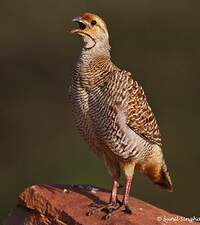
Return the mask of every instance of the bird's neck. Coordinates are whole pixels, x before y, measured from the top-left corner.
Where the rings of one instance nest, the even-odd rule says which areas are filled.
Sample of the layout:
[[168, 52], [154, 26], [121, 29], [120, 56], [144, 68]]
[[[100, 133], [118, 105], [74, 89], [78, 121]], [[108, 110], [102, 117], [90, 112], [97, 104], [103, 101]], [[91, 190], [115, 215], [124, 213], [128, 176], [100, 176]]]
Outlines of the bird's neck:
[[83, 86], [90, 89], [99, 85], [100, 85], [100, 83], [105, 81], [114, 68], [114, 66], [111, 61], [109, 48], [99, 48], [99, 46], [96, 46], [90, 49], [84, 49], [83, 47], [77, 66], [77, 71], [79, 75], [82, 86]]
[[92, 60], [93, 58], [101, 56], [110, 58], [111, 57], [110, 52], [111, 46], [110, 48], [109, 41], [105, 41], [103, 42], [97, 42], [94, 47], [90, 48], [85, 48], [85, 45], [82, 49], [80, 58], [87, 58], [87, 60]]

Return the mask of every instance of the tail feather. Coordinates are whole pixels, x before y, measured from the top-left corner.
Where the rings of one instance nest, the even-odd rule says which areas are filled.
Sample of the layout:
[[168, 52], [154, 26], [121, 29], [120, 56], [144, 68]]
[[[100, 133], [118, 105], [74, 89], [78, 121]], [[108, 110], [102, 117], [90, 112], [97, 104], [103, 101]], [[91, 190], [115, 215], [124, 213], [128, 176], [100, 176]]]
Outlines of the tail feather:
[[152, 182], [169, 191], [173, 191], [173, 187], [170, 176], [167, 166], [163, 158], [161, 162], [155, 160], [147, 162], [145, 167], [143, 168], [145, 169], [140, 170], [143, 174], [147, 175], [152, 181]]
[[163, 163], [161, 167], [159, 175], [159, 179], [155, 182], [157, 184], [163, 188], [164, 188], [171, 192], [173, 191], [173, 187], [169, 172], [166, 164], [164, 160]]

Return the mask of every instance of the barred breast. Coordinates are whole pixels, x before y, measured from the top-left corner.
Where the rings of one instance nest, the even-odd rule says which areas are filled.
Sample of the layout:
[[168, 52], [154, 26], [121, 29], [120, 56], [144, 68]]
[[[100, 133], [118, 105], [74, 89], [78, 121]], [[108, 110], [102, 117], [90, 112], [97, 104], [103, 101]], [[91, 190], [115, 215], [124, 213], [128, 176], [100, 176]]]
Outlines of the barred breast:
[[130, 78], [130, 74], [125, 71], [116, 70], [109, 74], [109, 78], [99, 87], [94, 88], [92, 92], [90, 92], [88, 96], [89, 98], [90, 117], [95, 127], [96, 132], [98, 135], [108, 148], [110, 151], [123, 160], [130, 159], [137, 161], [143, 160], [151, 148], [152, 144], [148, 141], [143, 138], [133, 131], [127, 124], [128, 119], [127, 117], [129, 98], [129, 92], [133, 82]]
[[[76, 124], [81, 134], [92, 148], [98, 153], [100, 151], [107, 151], [113, 154], [120, 159], [124, 160], [131, 159], [137, 161], [141, 161], [148, 155], [150, 155], [153, 143], [142, 130], [137, 131], [140, 128], [138, 124], [140, 124], [136, 118], [136, 132], [129, 124], [133, 126], [133, 113], [141, 117], [140, 113], [134, 112], [132, 101], [133, 96], [137, 101], [137, 93], [140, 88], [134, 89], [135, 81], [131, 78], [131, 74], [118, 68], [108, 60], [103, 57], [100, 57], [86, 64], [79, 63], [74, 74], [71, 87], [71, 96], [73, 112]], [[144, 104], [149, 109], [149, 105], [141, 102], [136, 107], [141, 113], [140, 106], [142, 106], [145, 110]]]
[[90, 93], [88, 89], [89, 86], [91, 81], [88, 76], [90, 74], [87, 70], [91, 67], [86, 66], [82, 66], [81, 62], [79, 62], [73, 72], [73, 75], [71, 83], [69, 90], [69, 96], [72, 108], [72, 111], [75, 124], [80, 134], [89, 145], [90, 147], [98, 157], [102, 158], [102, 154], [100, 152], [102, 148], [102, 144], [101, 144], [97, 133], [95, 128], [94, 121], [92, 120], [89, 103], [89, 97]]
[[75, 124], [78, 129], [79, 132], [83, 138], [87, 141], [90, 146], [93, 144], [93, 140], [95, 137], [95, 135], [93, 135], [94, 131], [92, 131], [92, 128], [90, 119], [88, 115], [89, 108], [88, 103], [88, 94], [85, 88], [82, 87], [79, 75], [75, 70], [74, 73], [69, 92], [69, 95], [72, 107], [72, 111]]

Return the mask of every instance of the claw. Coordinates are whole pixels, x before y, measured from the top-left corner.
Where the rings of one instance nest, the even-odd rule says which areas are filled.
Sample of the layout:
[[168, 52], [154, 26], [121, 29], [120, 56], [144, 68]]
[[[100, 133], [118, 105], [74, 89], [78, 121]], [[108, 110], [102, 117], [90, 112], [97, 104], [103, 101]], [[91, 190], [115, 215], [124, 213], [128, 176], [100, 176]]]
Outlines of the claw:
[[108, 206], [108, 207], [103, 208], [102, 211], [106, 213], [107, 214], [109, 214], [115, 210], [115, 208], [112, 208]]
[[125, 209], [121, 211], [125, 212], [123, 213], [130, 214], [131, 216], [132, 212], [132, 211], [128, 205], [125, 205], [124, 208]]
[[102, 219], [104, 220], [108, 220], [110, 218], [111, 214], [107, 214], [103, 216]]

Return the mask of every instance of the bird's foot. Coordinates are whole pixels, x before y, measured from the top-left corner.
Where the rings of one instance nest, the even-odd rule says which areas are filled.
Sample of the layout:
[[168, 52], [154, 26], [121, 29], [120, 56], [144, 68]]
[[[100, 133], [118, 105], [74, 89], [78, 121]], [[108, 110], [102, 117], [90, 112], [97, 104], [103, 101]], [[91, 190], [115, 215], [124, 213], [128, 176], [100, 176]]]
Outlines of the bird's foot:
[[127, 214], [131, 214], [130, 215], [132, 214], [132, 210], [131, 209], [128, 205], [124, 205], [121, 207], [123, 207], [122, 211]]
[[132, 215], [130, 214], [132, 214], [132, 210], [130, 209], [128, 205], [125, 205], [121, 203], [121, 205], [120, 203], [117, 207], [113, 208], [105, 208], [105, 210], [103, 210], [106, 214], [104, 215], [102, 219], [107, 220], [112, 216], [119, 212], [121, 212], [121, 211], [125, 213], [126, 214]]
[[107, 206], [104, 204], [98, 204], [92, 203], [88, 206], [91, 208], [93, 208], [89, 210], [86, 214], [88, 216], [94, 215], [96, 212], [101, 211]]
[[117, 208], [121, 206], [122, 203], [121, 203], [118, 199], [116, 203], [102, 204], [91, 203], [89, 206], [89, 207], [93, 208], [87, 212], [86, 215], [89, 216], [93, 215], [100, 211], [102, 211], [106, 213], [107, 214], [111, 212]]
[[127, 214], [132, 214], [132, 210], [130, 209], [128, 205], [124, 205], [123, 203], [118, 200], [117, 203], [110, 203], [106, 205], [104, 204], [90, 204], [89, 206], [93, 208], [89, 211], [88, 211], [86, 215], [89, 216], [96, 214], [98, 212], [102, 211], [106, 214], [102, 217], [102, 219], [107, 220], [112, 216], [116, 214], [117, 212], [121, 211]]

